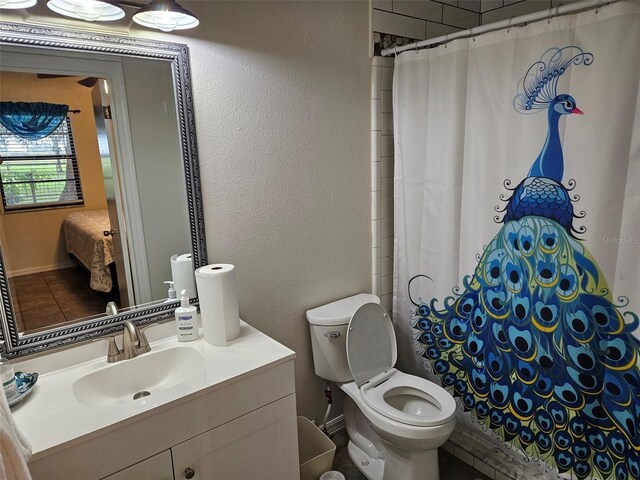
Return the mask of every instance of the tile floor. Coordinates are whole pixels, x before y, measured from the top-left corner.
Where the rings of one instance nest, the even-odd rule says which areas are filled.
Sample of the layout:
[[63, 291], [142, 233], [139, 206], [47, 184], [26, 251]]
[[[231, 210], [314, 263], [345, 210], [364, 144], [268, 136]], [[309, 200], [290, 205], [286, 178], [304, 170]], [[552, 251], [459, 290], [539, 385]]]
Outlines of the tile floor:
[[89, 289], [89, 274], [79, 267], [13, 277], [9, 281], [11, 295], [19, 331], [24, 332], [29, 332], [97, 314], [103, 313], [108, 301], [112, 300], [117, 301], [113, 294], [105, 294]]
[[[440, 448], [439, 454], [440, 480], [490, 480], [489, 478], [446, 451]], [[333, 469], [341, 472], [345, 476], [346, 480], [367, 480], [355, 466], [349, 458], [346, 446], [348, 438], [345, 431], [341, 431], [331, 438], [336, 445], [336, 453], [334, 459]]]

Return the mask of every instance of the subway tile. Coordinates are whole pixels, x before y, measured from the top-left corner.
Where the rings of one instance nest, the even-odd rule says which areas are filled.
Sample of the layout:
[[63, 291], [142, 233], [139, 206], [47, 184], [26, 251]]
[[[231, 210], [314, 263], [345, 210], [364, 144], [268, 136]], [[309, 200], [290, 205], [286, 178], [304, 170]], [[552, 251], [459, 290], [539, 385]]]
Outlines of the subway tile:
[[393, 0], [393, 12], [426, 20], [440, 22], [442, 18], [442, 4], [431, 0]]
[[[382, 58], [384, 57], [378, 56], [374, 56], [372, 59], [372, 67], [380, 67], [382, 64]], [[374, 41], [377, 41], [375, 37], [374, 36]]]
[[473, 462], [474, 458], [473, 455], [461, 448], [456, 445], [454, 445], [454, 454], [457, 458], [471, 466], [473, 466]]
[[445, 35], [461, 31], [464, 29], [447, 25], [437, 24], [439, 23], [428, 22], [427, 29], [427, 38], [431, 39], [439, 37]]
[[381, 116], [381, 127], [380, 129], [383, 135], [386, 135], [393, 134], [393, 115], [389, 113], [382, 113]]
[[394, 252], [393, 251], [393, 246], [394, 242], [393, 237], [389, 237], [387, 238], [381, 239], [381, 250], [380, 252], [381, 258], [391, 256], [393, 256]]
[[[526, 0], [504, 0], [504, 6], [507, 6], [525, 1]], [[545, 4], [545, 8], [546, 7], [548, 3], [547, 0], [541, 0], [543, 1], [538, 0], [538, 3], [543, 4]]]
[[382, 296], [393, 293], [393, 275], [389, 275], [381, 277], [380, 296]]
[[381, 162], [381, 178], [392, 178], [394, 174], [394, 157], [390, 156], [385, 156], [387, 157], [382, 157]]
[[495, 479], [496, 470], [492, 467], [487, 464], [476, 457], [474, 457], [473, 468], [478, 471], [485, 475], [491, 479]]
[[393, 273], [393, 257], [385, 257], [380, 260], [380, 274], [384, 277], [388, 275], [392, 275]]
[[390, 315], [392, 314], [393, 304], [393, 295], [392, 293], [390, 294], [382, 295], [381, 300], [381, 305]]
[[383, 10], [391, 12], [393, 9], [393, 1], [391, 0], [373, 0], [373, 7], [374, 9]]
[[457, 5], [458, 7], [473, 11], [477, 13], [481, 12], [481, 0], [459, 0]]
[[382, 90], [381, 95], [381, 113], [391, 113], [393, 112], [392, 103], [392, 91], [390, 90]]
[[381, 118], [380, 107], [381, 99], [371, 99], [371, 130], [376, 131], [381, 130]]
[[381, 198], [388, 198], [393, 197], [393, 179], [392, 177], [390, 178], [382, 178], [381, 181]]
[[552, 0], [551, 4], [552, 8], [554, 8], [558, 6], [567, 4], [574, 3], [582, 0]]
[[485, 12], [491, 10], [502, 7], [503, 5], [503, 0], [481, 0], [481, 12]]
[[482, 15], [482, 23], [487, 24], [531, 13], [548, 9], [548, 2], [520, 2], [481, 14]]
[[372, 251], [372, 275], [375, 275], [380, 274], [380, 265], [381, 261], [380, 256], [380, 247], [376, 247], [371, 249]]
[[453, 6], [457, 6], [458, 0], [437, 0], [444, 4], [452, 5]]
[[372, 224], [371, 222], [372, 228], [371, 234], [372, 240], [372, 248], [382, 247], [381, 246], [381, 220], [372, 220]]
[[394, 156], [394, 137], [391, 135], [381, 135], [381, 153], [380, 151], [382, 157], [390, 156]]
[[393, 78], [393, 68], [387, 67], [382, 67], [382, 90], [392, 90]]
[[495, 480], [515, 480], [515, 477], [512, 476], [496, 470], [495, 476]]
[[443, 12], [443, 19], [442, 23], [460, 28], [467, 29], [480, 25], [481, 18], [479, 13], [472, 12], [451, 6], [445, 5]]
[[446, 441], [442, 446], [441, 448], [447, 452], [453, 455], [453, 445], [450, 441]]
[[374, 162], [381, 161], [382, 155], [382, 138], [380, 130], [373, 130], [371, 133], [371, 160]]
[[375, 295], [380, 296], [381, 294], [381, 278], [379, 274], [376, 274], [372, 275], [372, 294]]
[[394, 57], [392, 56], [388, 56], [390, 57], [381, 57], [381, 66], [390, 68], [389, 67], [393, 69], [395, 61]]
[[392, 218], [394, 213], [394, 203], [393, 198], [384, 198], [386, 199], [381, 199], [380, 203], [379, 218], [384, 219], [388, 218]]
[[371, 220], [377, 220], [382, 218], [380, 208], [381, 200], [379, 191], [371, 192]]
[[380, 223], [380, 237], [381, 239], [385, 238], [389, 238], [393, 237], [393, 224], [394, 226], [393, 218], [389, 218], [391, 219], [383, 219], [379, 221]]
[[[382, 67], [374, 65], [372, 66], [371, 81], [371, 98], [376, 99], [380, 98], [382, 86]], [[373, 57], [376, 58], [381, 58], [379, 57]]]
[[426, 24], [425, 20], [413, 18], [405, 16], [373, 9], [373, 31], [395, 35], [421, 40], [425, 38], [425, 34]]
[[371, 162], [371, 192], [379, 192], [381, 189], [381, 162]]

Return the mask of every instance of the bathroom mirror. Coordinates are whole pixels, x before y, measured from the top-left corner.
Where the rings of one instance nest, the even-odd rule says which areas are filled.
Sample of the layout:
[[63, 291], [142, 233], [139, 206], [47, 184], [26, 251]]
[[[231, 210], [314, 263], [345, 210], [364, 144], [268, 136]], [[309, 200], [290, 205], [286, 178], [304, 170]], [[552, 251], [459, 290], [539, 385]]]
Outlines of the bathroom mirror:
[[[11, 181], [27, 183], [31, 193], [36, 190], [33, 173], [27, 182], [19, 175], [25, 164], [4, 155], [0, 164], [0, 176], [3, 176], [0, 233], [0, 284], [1, 304], [0, 333], [9, 356], [20, 356], [113, 332], [126, 320], [147, 324], [172, 315], [177, 303], [167, 300], [167, 280], [171, 280], [170, 255], [191, 254], [194, 269], [207, 263], [200, 189], [188, 52], [185, 45], [122, 36], [4, 22], [0, 22], [1, 101], [45, 102], [70, 105], [66, 123], [74, 159], [51, 160], [51, 169], [66, 172], [65, 182], [69, 183], [69, 171], [78, 173], [81, 193], [67, 205], [30, 205], [23, 191], [10, 191]], [[79, 235], [73, 229], [79, 220], [95, 227], [105, 239], [92, 240], [83, 248], [74, 245]], [[105, 244], [98, 271], [92, 267], [93, 256], [84, 259], [81, 251]], [[120, 313], [104, 314], [108, 301], [116, 301]], [[9, 132], [0, 128], [0, 142], [7, 142]], [[38, 312], [26, 322], [24, 308]]]

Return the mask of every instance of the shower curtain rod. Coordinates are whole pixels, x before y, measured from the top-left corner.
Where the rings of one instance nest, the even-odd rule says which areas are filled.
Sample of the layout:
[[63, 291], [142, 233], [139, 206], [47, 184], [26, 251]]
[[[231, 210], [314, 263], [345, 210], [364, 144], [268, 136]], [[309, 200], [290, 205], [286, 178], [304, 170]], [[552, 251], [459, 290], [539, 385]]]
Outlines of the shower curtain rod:
[[468, 37], [472, 37], [480, 34], [512, 27], [524, 24], [552, 18], [558, 16], [583, 10], [587, 10], [614, 3], [621, 0], [584, 0], [579, 2], [561, 5], [537, 12], [496, 22], [462, 31], [457, 32], [413, 43], [399, 47], [390, 48], [382, 50], [381, 55], [386, 56], [396, 55], [401, 52], [426, 47], [437, 44], [447, 43], [452, 40]]

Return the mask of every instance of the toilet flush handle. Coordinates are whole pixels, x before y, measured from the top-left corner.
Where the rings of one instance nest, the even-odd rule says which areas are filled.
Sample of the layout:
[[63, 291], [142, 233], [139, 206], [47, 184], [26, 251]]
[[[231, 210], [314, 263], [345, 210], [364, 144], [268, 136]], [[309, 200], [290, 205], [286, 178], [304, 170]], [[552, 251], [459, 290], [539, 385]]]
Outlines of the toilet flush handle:
[[337, 338], [340, 336], [340, 332], [338, 331], [332, 331], [325, 334], [325, 337], [332, 338]]

